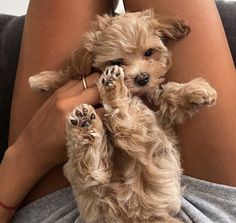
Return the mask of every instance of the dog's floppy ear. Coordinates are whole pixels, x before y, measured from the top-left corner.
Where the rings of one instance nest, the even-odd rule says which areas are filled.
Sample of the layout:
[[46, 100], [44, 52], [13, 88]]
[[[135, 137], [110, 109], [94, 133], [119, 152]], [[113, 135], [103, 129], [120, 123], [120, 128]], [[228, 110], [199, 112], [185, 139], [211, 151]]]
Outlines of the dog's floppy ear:
[[159, 31], [162, 37], [170, 39], [176, 39], [181, 38], [185, 36], [190, 32], [190, 28], [187, 26], [183, 20], [166, 18], [157, 18], [158, 22], [157, 30]]
[[90, 74], [92, 69], [93, 59], [93, 52], [92, 48], [94, 41], [95, 40], [88, 40], [86, 36], [80, 47], [73, 53], [72, 57], [67, 60], [65, 65], [64, 68], [64, 72], [65, 72], [71, 77], [75, 79], [80, 79], [84, 76], [86, 76]]
[[140, 16], [145, 18], [151, 21], [152, 26], [157, 35], [164, 38], [172, 39], [176, 39], [181, 38], [185, 36], [190, 32], [190, 28], [186, 25], [184, 21], [179, 19], [175, 19], [162, 17], [156, 14], [153, 10], [154, 9], [148, 9], [140, 12]]
[[112, 19], [113, 18], [106, 14], [102, 16], [97, 16], [97, 18], [92, 24], [92, 26], [91, 31], [86, 34], [79, 48], [73, 53], [72, 58], [69, 59], [66, 64], [65, 69], [65, 70], [72, 78], [79, 79], [90, 74], [92, 70], [92, 66], [94, 62], [94, 46], [99, 43], [99, 37], [104, 29], [108, 27], [109, 26]]

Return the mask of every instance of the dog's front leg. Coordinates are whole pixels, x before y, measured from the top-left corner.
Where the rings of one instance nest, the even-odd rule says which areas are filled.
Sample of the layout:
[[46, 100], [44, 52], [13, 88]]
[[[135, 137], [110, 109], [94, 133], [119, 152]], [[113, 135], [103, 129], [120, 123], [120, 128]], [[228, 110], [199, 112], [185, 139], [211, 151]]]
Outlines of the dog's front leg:
[[158, 119], [162, 124], [167, 125], [173, 125], [183, 123], [186, 119], [191, 117], [198, 112], [199, 108], [204, 107], [208, 107], [214, 105], [216, 101], [217, 95], [216, 91], [210, 86], [206, 80], [199, 78], [197, 78], [189, 82], [182, 84], [174, 82], [170, 82], [165, 85], [162, 90], [158, 90], [154, 92], [151, 96], [151, 100], [155, 105], [157, 109], [157, 113]]
[[154, 132], [152, 128], [156, 125], [155, 115], [149, 108], [145, 106], [139, 98], [131, 96], [127, 88], [124, 83], [124, 75], [123, 71], [120, 67], [116, 66], [112, 66], [105, 69], [99, 81], [98, 86], [100, 92], [103, 105], [107, 113], [105, 117], [104, 123], [111, 134], [110, 134], [113, 141], [118, 147], [124, 150], [133, 158], [145, 159], [145, 155], [147, 152], [146, 148], [154, 141], [150, 136], [150, 132]]

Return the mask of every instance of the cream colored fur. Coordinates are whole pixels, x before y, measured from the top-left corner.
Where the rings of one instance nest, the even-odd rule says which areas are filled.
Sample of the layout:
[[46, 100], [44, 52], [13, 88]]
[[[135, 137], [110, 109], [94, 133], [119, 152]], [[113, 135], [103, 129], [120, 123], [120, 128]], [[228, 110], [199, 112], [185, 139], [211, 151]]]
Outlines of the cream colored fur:
[[[69, 114], [66, 127], [67, 135], [68, 155], [69, 159], [64, 168], [65, 175], [71, 183], [82, 219], [87, 223], [177, 223], [182, 221], [174, 217], [180, 209], [181, 201], [181, 191], [180, 178], [182, 173], [176, 137], [173, 128], [177, 124], [181, 124], [188, 118], [192, 117], [201, 107], [214, 105], [216, 98], [216, 91], [204, 80], [199, 78], [183, 84], [172, 82], [163, 85], [165, 75], [171, 65], [171, 55], [163, 42], [163, 38], [175, 39], [186, 35], [190, 29], [180, 20], [163, 19], [155, 15], [152, 9], [140, 12], [128, 13], [115, 17], [108, 16], [98, 17], [91, 31], [86, 36], [81, 46], [67, 62], [64, 68], [57, 72], [45, 72], [30, 78], [31, 88], [52, 92], [69, 79], [78, 79], [89, 74], [94, 69], [103, 71], [98, 83], [98, 87], [106, 114], [102, 122], [92, 106], [84, 104], [78, 106]], [[147, 83], [137, 81], [144, 74], [148, 75]]]

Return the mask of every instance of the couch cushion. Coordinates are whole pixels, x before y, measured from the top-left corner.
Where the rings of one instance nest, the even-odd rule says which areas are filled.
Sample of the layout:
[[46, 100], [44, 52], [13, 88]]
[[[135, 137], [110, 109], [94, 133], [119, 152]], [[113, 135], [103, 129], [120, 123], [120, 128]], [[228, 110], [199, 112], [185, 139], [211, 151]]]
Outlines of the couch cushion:
[[0, 36], [0, 161], [8, 144], [8, 137], [9, 123], [11, 103], [12, 94], [14, 85], [15, 75], [17, 67], [20, 45], [23, 28], [24, 21], [24, 17], [16, 17], [4, 15], [0, 15], [0, 31], [1, 29]]
[[236, 1], [232, 1], [216, 0], [216, 2], [218, 9], [226, 34], [231, 52], [234, 61], [235, 67], [236, 65]]

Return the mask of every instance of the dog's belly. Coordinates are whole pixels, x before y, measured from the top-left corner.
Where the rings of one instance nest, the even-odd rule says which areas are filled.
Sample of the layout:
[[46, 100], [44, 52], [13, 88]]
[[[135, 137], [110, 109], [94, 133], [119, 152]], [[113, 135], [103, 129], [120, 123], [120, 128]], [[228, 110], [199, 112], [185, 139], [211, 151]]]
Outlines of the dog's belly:
[[179, 211], [180, 205], [180, 195], [176, 188], [170, 187], [165, 189], [173, 192], [165, 195], [161, 194], [161, 190], [157, 193], [158, 189], [153, 191], [146, 186], [142, 179], [133, 178], [128, 180], [121, 183], [117, 182], [112, 182], [110, 185], [110, 194], [105, 198], [110, 200], [113, 204], [117, 211], [120, 219], [123, 219], [123, 222], [130, 222], [134, 220], [142, 222], [146, 220], [157, 219], [162, 219], [169, 215], [175, 214]]
[[[104, 199], [111, 205], [116, 208], [119, 218], [126, 222], [134, 222], [134, 220], [143, 222], [147, 220], [152, 222], [151, 219], [161, 219], [165, 216], [178, 212], [180, 207], [180, 191], [179, 172], [177, 171], [172, 172], [173, 177], [166, 182], [163, 180], [161, 175], [158, 183], [147, 177], [148, 175], [138, 161], [131, 158], [124, 152], [116, 149], [115, 155], [116, 159], [113, 162], [113, 173], [110, 184], [107, 187], [107, 192]], [[155, 176], [158, 177], [158, 171]], [[103, 208], [111, 208], [103, 206]], [[106, 212], [109, 210], [103, 210]]]

